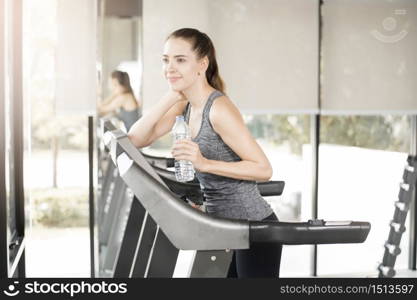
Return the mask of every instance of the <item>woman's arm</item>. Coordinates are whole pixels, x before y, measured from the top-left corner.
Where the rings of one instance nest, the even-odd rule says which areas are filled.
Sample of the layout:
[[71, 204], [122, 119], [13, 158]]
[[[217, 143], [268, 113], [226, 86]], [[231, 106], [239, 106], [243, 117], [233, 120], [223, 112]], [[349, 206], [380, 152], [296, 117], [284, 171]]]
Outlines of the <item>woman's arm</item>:
[[100, 115], [103, 115], [114, 111], [119, 108], [123, 105], [124, 101], [123, 97], [113, 97], [110, 102], [106, 100], [104, 103], [100, 103], [98, 106], [98, 111]]
[[118, 94], [114, 93], [101, 102], [102, 105], [105, 105], [110, 103], [114, 98], [118, 96]]
[[128, 133], [128, 137], [137, 148], [145, 147], [153, 143], [157, 139], [170, 131], [174, 125], [176, 116], [182, 114], [183, 111], [188, 101], [186, 101], [182, 94], [174, 91], [170, 91], [142, 117], [136, 122], [132, 126]]
[[191, 141], [178, 141], [173, 148], [172, 154], [177, 159], [191, 160], [195, 168], [201, 172], [210, 173], [223, 176], [246, 180], [267, 181], [272, 177], [272, 168], [268, 159], [247, 128], [240, 113], [234, 104], [227, 98], [227, 97], [223, 96], [215, 101], [212, 106], [209, 117], [215, 131], [220, 135], [223, 140], [242, 160], [238, 162], [228, 162], [205, 159], [202, 155], [197, 144]]

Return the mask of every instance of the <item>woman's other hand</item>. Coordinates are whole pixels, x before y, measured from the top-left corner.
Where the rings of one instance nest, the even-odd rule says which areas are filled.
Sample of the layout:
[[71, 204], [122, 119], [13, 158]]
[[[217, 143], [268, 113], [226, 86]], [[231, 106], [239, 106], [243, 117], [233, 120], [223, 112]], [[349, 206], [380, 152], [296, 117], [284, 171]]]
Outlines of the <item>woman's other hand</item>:
[[171, 152], [173, 157], [177, 160], [187, 160], [192, 162], [194, 168], [203, 173], [208, 162], [208, 160], [202, 155], [198, 144], [190, 140], [185, 139], [181, 140], [175, 142], [172, 148]]

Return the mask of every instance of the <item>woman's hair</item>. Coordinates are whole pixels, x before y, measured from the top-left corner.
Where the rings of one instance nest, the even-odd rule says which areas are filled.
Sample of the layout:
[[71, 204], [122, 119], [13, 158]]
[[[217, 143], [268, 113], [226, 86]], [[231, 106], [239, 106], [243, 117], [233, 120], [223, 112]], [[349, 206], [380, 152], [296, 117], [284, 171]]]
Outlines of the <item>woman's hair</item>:
[[209, 84], [216, 89], [225, 94], [225, 85], [219, 74], [218, 66], [216, 59], [215, 49], [211, 40], [208, 35], [196, 29], [190, 28], [182, 28], [173, 32], [168, 36], [166, 40], [173, 38], [180, 38], [185, 40], [191, 43], [192, 50], [196, 52], [198, 60], [204, 58], [206, 55], [209, 61], [209, 65], [206, 71], [206, 77]]
[[131, 86], [130, 83], [130, 79], [128, 74], [129, 73], [117, 70], [116, 70], [111, 73], [111, 78], [113, 78], [117, 80], [119, 84], [123, 87], [125, 93], [131, 93], [133, 96], [133, 91]]

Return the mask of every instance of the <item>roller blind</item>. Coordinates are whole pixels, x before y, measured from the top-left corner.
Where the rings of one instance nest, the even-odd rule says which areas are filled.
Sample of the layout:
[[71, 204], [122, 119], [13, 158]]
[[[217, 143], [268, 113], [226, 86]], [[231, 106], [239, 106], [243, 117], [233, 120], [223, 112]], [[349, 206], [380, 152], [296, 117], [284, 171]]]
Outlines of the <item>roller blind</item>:
[[389, 1], [383, 0], [325, 0], [323, 7], [323, 37], [322, 46], [323, 62], [322, 77], [322, 114], [405, 114], [417, 114], [417, 0], [395, 0]]
[[142, 6], [141, 4], [141, 0], [108, 0], [106, 1], [105, 2], [105, 15], [114, 17], [115, 16], [126, 18], [127, 17], [137, 17], [141, 15], [141, 10]]
[[191, 1], [143, 0], [143, 15], [144, 52], [143, 97], [145, 110], [153, 105], [168, 88], [161, 72], [161, 58], [164, 40], [169, 33], [182, 27], [194, 27], [208, 34], [213, 41], [216, 51], [220, 73], [226, 84], [226, 92], [243, 112], [258, 113], [314, 113], [318, 111], [318, 0], [265, 0], [261, 1], [245, 0], [195, 0]]
[[96, 104], [97, 81], [96, 66], [96, 45], [97, 37], [96, 33], [97, 13], [96, 9], [97, 5], [96, 0], [87, 1], [83, 0], [58, 0], [57, 5], [57, 36], [56, 59], [56, 113], [61, 114], [80, 112], [95, 112]]
[[318, 81], [318, 1], [304, 0], [226, 1], [216, 0], [210, 2], [211, 21], [210, 26], [213, 30], [213, 39], [218, 52], [221, 73], [226, 83], [229, 95], [238, 105], [242, 111], [257, 113], [271, 112], [276, 113], [307, 112], [312, 113], [317, 111], [318, 105], [317, 93]]

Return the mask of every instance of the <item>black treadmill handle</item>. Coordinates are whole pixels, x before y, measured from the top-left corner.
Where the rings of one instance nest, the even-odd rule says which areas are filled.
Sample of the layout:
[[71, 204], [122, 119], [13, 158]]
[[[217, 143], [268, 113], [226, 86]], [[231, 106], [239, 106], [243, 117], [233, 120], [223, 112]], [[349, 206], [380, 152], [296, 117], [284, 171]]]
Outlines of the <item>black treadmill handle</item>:
[[204, 197], [202, 192], [201, 192], [199, 184], [193, 183], [188, 183], [180, 182], [176, 181], [164, 176], [160, 175], [160, 177], [170, 189], [171, 191], [181, 198], [192, 202], [197, 205], [203, 205]]
[[284, 187], [285, 187], [285, 182], [283, 181], [269, 181], [267, 182], [257, 182], [258, 189], [261, 195], [264, 196], [278, 196], [282, 195]]
[[166, 161], [167, 165], [167, 168], [175, 167], [175, 159], [173, 158], [167, 158], [167, 163]]
[[144, 153], [143, 151], [142, 153], [143, 155], [148, 161], [151, 165], [161, 164], [165, 167], [167, 168], [174, 167], [175, 165], [175, 159], [170, 157], [166, 157], [156, 156]]
[[322, 220], [309, 220], [308, 222], [292, 223], [288, 222], [268, 221], [251, 221], [249, 225], [250, 229], [250, 243], [279, 243], [292, 245], [307, 244], [326, 244], [349, 243], [361, 243], [365, 241], [367, 237], [371, 227], [370, 223], [366, 222], [340, 221], [331, 221], [326, 222]]

